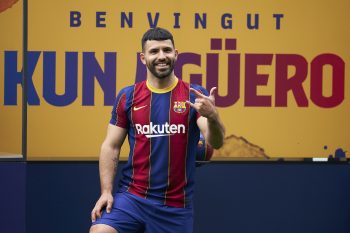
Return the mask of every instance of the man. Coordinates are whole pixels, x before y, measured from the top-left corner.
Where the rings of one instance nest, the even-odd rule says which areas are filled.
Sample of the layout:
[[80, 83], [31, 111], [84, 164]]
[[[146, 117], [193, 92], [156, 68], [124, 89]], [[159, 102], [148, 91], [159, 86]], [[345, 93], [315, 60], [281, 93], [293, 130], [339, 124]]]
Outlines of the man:
[[[209, 96], [205, 95], [207, 91], [198, 85], [188, 84], [177, 78], [174, 74], [174, 66], [178, 55], [171, 33], [161, 28], [155, 28], [147, 31], [142, 38], [142, 51], [140, 58], [147, 68], [147, 80], [122, 89], [118, 95], [114, 106], [111, 119], [106, 138], [102, 144], [99, 162], [101, 189], [101, 195], [91, 214], [93, 224], [89, 233], [127, 233], [131, 232], [164, 233], [189, 233], [193, 231], [193, 222], [192, 199], [194, 181], [195, 155], [200, 133], [201, 132], [212, 147], [219, 148], [223, 144], [224, 128], [214, 104], [214, 92], [216, 88], [212, 88]], [[120, 149], [127, 134], [130, 147], [130, 152], [128, 161], [123, 170], [123, 175], [115, 196], [112, 195], [113, 183], [119, 158]]]

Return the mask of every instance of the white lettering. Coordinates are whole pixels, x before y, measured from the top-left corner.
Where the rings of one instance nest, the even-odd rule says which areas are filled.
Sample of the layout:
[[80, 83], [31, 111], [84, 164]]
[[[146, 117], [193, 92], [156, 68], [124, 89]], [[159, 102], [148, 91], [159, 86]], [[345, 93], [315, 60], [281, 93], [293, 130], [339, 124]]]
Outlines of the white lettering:
[[149, 129], [151, 127], [149, 125], [145, 125], [142, 127], [143, 133], [144, 134], [150, 134], [149, 130], [150, 131]]
[[181, 133], [185, 133], [185, 125], [181, 124], [179, 124], [178, 127], [178, 132]]
[[137, 134], [142, 134], [142, 126], [139, 124], [135, 124], [136, 130], [137, 130]]
[[158, 131], [160, 134], [164, 134], [164, 125], [162, 125], [162, 127], [159, 125], [157, 125]]
[[142, 134], [146, 136], [148, 138], [154, 137], [169, 136], [171, 135], [181, 133], [179, 134], [184, 134], [186, 130], [185, 125], [181, 124], [171, 124], [171, 125], [167, 122], [164, 124], [153, 124], [153, 122], [149, 122], [151, 123], [148, 125], [135, 124], [135, 126], [137, 134]]
[[174, 134], [177, 132], [177, 125], [173, 125], [175, 124], [171, 125], [170, 126], [170, 131], [173, 135]]
[[165, 132], [169, 134], [170, 133], [169, 130], [169, 125], [167, 121], [165, 124]]

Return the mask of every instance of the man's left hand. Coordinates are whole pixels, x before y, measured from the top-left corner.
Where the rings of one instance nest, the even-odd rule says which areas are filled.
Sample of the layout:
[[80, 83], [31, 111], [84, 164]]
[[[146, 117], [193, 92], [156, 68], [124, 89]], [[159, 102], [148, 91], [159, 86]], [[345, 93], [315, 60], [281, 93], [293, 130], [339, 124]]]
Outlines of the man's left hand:
[[191, 103], [190, 101], [185, 101], [198, 112], [202, 116], [212, 120], [216, 119], [218, 114], [215, 105], [215, 97], [214, 95], [217, 88], [213, 87], [210, 91], [210, 95], [208, 96], [207, 96], [192, 88], [190, 88], [190, 92], [191, 90], [196, 96], [195, 103]]

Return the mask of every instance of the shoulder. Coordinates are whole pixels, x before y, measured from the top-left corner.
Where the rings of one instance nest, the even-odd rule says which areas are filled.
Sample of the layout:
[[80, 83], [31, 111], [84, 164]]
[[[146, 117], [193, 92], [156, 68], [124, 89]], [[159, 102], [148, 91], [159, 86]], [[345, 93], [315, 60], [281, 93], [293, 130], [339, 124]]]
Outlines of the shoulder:
[[116, 99], [115, 97], [114, 107], [117, 107], [121, 105], [123, 106], [128, 102], [129, 102], [133, 95], [134, 89], [134, 85], [130, 85], [130, 86], [123, 87], [117, 94]]
[[203, 87], [197, 84], [190, 84], [190, 88], [192, 88], [207, 96], [209, 95], [209, 92]]
[[119, 96], [121, 94], [125, 94], [132, 93], [136, 84], [128, 86], [122, 88], [119, 92]]
[[198, 91], [203, 94], [208, 96], [209, 93], [208, 92], [205, 88], [200, 85], [196, 84], [191, 83], [193, 84], [191, 84], [186, 82], [179, 79], [179, 84], [185, 88], [190, 89], [188, 88], [192, 88]]
[[140, 85], [141, 84], [143, 83], [141, 81], [140, 83], [136, 83], [132, 85], [124, 87], [118, 92], [117, 99], [118, 99], [124, 96], [125, 97], [127, 98], [125, 99], [129, 99], [133, 97], [133, 94], [135, 90], [136, 86]]

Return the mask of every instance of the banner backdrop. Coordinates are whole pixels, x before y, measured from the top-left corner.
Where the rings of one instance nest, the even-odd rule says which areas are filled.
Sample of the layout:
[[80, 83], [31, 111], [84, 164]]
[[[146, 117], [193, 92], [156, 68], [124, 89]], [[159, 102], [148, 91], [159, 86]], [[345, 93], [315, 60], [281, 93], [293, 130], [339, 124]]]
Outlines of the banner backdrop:
[[[28, 70], [30, 74], [28, 82], [28, 160], [97, 160], [100, 146], [104, 138], [115, 96], [123, 87], [144, 79], [146, 70], [139, 60], [142, 34], [151, 27], [164, 27], [173, 33], [176, 47], [180, 53], [175, 72], [178, 77], [188, 82], [200, 84], [209, 90], [214, 86], [218, 87], [216, 103], [226, 128], [226, 137], [224, 147], [214, 153], [214, 159], [220, 160], [233, 159], [291, 159], [334, 156], [341, 157], [350, 156], [345, 152], [350, 150], [349, 132], [350, 94], [348, 73], [350, 48], [349, 10], [350, 4], [347, 0], [301, 1], [215, 1], [211, 0], [195, 1], [176, 0], [172, 1], [108, 1], [56, 1], [30, 0], [29, 5], [29, 39]], [[1, 66], [9, 71], [0, 75], [6, 86], [1, 86], [1, 111], [7, 112], [14, 106], [20, 106], [20, 92], [18, 76], [21, 69], [20, 51], [4, 47], [5, 60], [1, 60]], [[123, 160], [127, 157], [129, 150], [126, 142], [121, 153]]]
[[[13, 85], [9, 88], [8, 84], [13, 80], [19, 82], [21, 81], [21, 74], [13, 76], [8, 73], [11, 69], [21, 70], [22, 64], [22, 24], [23, 18], [22, 1], [17, 2], [17, 0], [0, 0], [0, 80], [0, 158], [21, 158], [22, 134], [22, 90], [20, 85]], [[6, 97], [10, 95], [16, 96], [17, 100], [15, 104], [7, 105], [5, 102]]]

